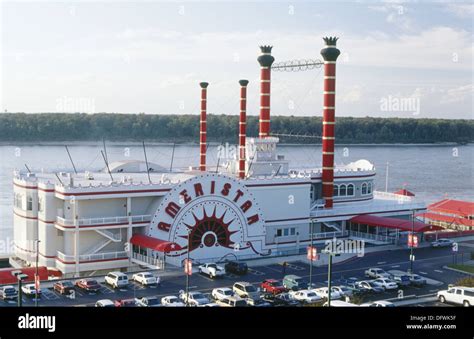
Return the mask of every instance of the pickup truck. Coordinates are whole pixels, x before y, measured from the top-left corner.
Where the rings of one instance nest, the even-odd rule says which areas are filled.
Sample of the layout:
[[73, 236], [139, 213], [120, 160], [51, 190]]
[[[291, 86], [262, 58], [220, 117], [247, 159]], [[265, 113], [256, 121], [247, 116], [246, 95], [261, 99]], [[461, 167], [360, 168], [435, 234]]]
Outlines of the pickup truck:
[[447, 290], [442, 290], [437, 293], [438, 300], [443, 303], [452, 303], [462, 305], [466, 307], [473, 306], [474, 304], [474, 288], [465, 287], [457, 286], [459, 287], [451, 287]]
[[214, 263], [206, 263], [198, 267], [199, 273], [208, 275], [211, 279], [217, 278], [225, 275], [225, 271], [224, 268]]

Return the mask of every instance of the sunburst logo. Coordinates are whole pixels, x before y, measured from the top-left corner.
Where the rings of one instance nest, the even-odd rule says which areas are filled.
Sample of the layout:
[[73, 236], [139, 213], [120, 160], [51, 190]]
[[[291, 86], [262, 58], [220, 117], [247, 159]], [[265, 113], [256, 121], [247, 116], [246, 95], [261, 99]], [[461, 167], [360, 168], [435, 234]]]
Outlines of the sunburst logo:
[[205, 208], [203, 206], [203, 217], [199, 219], [193, 211], [192, 213], [194, 220], [194, 224], [191, 225], [184, 222], [189, 231], [188, 235], [180, 235], [180, 237], [186, 239], [188, 244], [182, 248], [188, 250], [189, 245], [189, 252], [190, 252], [198, 248], [223, 246], [221, 247], [234, 248], [234, 243], [231, 239], [232, 234], [239, 232], [237, 231], [230, 231], [229, 228], [235, 219], [231, 219], [228, 223], [224, 221], [227, 211], [225, 210], [221, 216], [217, 217], [216, 212], [216, 208], [215, 206], [212, 215], [207, 215]]

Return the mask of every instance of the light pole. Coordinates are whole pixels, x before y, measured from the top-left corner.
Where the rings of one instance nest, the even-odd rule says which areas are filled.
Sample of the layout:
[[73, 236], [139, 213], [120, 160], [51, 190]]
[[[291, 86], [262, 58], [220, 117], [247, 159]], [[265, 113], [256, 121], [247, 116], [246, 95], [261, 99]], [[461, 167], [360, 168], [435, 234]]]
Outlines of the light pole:
[[189, 231], [188, 236], [188, 240], [187, 257], [185, 265], [186, 283], [185, 291], [186, 301], [185, 305], [186, 305], [187, 308], [189, 305], [189, 287], [190, 275], [192, 272], [192, 263], [190, 266], [190, 249], [191, 239], [190, 241], [191, 235]]
[[414, 236], [415, 238], [414, 231], [415, 215], [415, 211], [417, 210], [412, 210], [412, 224], [411, 237], [411, 241], [409, 242], [410, 248], [410, 274], [413, 274], [413, 262], [414, 260], [413, 251], [415, 243]]
[[17, 305], [18, 307], [22, 307], [22, 281], [28, 278], [29, 277], [25, 274], [24, 274], [19, 270], [11, 272], [17, 279], [18, 285], [18, 292]]
[[313, 241], [314, 223], [312, 218], [310, 221], [310, 260], [309, 285], [311, 289], [312, 287], [312, 278], [313, 260], [316, 258], [313, 258]]
[[36, 248], [36, 259], [35, 278], [35, 307], [39, 306], [38, 305], [38, 300], [39, 278], [39, 274], [38, 270], [39, 270], [38, 266], [39, 258], [39, 246], [40, 240], [38, 239], [35, 240]]

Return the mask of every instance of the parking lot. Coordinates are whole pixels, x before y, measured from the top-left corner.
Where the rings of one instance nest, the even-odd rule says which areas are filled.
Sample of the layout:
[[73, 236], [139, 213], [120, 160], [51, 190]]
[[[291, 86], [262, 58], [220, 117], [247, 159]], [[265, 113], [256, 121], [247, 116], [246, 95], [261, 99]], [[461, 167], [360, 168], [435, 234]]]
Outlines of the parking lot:
[[[104, 277], [95, 277], [101, 286], [99, 293], [88, 293], [76, 288], [74, 300], [52, 290], [52, 282], [42, 284], [42, 296], [38, 302], [39, 306], [93, 306], [97, 300], [104, 299], [117, 300], [155, 296], [159, 298], [170, 295], [178, 296], [180, 291], [185, 290], [185, 274], [177, 271], [176, 275], [162, 275], [160, 286], [143, 286], [131, 280], [127, 288], [114, 289], [104, 283]], [[435, 295], [438, 290], [447, 288], [448, 284], [452, 284], [465, 275], [442, 268], [453, 261], [450, 249], [421, 248], [416, 250], [416, 260], [414, 264], [414, 272], [428, 279], [429, 283], [422, 287], [410, 286], [399, 292], [400, 289], [378, 293], [372, 293], [364, 294], [363, 302], [378, 300], [396, 299], [400, 297], [424, 296]], [[237, 281], [247, 281], [257, 286], [265, 279], [271, 278], [281, 280], [286, 275], [292, 274], [310, 280], [310, 270], [308, 262], [298, 261], [290, 262], [285, 267], [280, 263], [258, 266], [250, 266], [247, 274], [243, 276], [228, 274], [220, 278], [215, 279], [196, 273], [190, 276], [189, 291], [198, 291], [208, 294], [216, 287], [231, 287]], [[358, 280], [368, 280], [364, 275], [365, 270], [372, 267], [379, 267], [387, 271], [394, 270], [406, 271], [410, 266], [408, 259], [409, 251], [401, 249], [391, 251], [371, 253], [363, 257], [333, 265], [332, 284], [337, 285], [341, 279], [354, 278]], [[327, 266], [321, 267], [313, 266], [311, 280], [318, 287], [328, 286]], [[23, 296], [23, 305], [32, 306], [36, 303], [32, 297]], [[1, 306], [16, 306], [16, 301], [0, 301]], [[419, 304], [426, 306], [441, 306], [439, 302], [431, 301]], [[158, 271], [153, 273], [159, 276], [164, 273]], [[282, 258], [281, 263], [286, 259]]]

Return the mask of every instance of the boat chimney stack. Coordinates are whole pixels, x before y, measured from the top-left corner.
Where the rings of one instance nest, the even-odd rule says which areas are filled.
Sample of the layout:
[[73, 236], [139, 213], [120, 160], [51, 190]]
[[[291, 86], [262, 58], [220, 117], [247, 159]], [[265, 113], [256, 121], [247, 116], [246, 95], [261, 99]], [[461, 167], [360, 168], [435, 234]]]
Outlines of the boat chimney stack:
[[206, 162], [207, 140], [207, 88], [209, 84], [206, 82], [200, 82], [201, 92], [201, 100], [200, 123], [200, 164], [199, 169], [202, 171], [206, 171]]
[[325, 202], [325, 208], [333, 208], [333, 193], [334, 171], [334, 156], [335, 134], [335, 103], [336, 61], [341, 52], [336, 48], [337, 37], [323, 37], [326, 45], [320, 52], [324, 60], [324, 86], [323, 95], [322, 146], [322, 195]]
[[261, 51], [261, 55], [257, 59], [261, 67], [260, 86], [260, 106], [259, 129], [259, 137], [262, 138], [268, 137], [270, 134], [270, 100], [271, 78], [271, 66], [275, 59], [271, 54], [272, 46], [260, 46]]
[[239, 80], [240, 87], [240, 108], [239, 131], [239, 157], [238, 176], [241, 180], [245, 178], [246, 156], [246, 111], [247, 103], [246, 105], [247, 95], [247, 86], [249, 82], [248, 80]]

